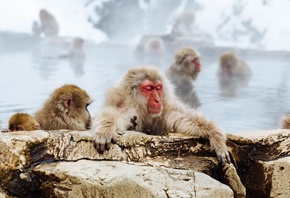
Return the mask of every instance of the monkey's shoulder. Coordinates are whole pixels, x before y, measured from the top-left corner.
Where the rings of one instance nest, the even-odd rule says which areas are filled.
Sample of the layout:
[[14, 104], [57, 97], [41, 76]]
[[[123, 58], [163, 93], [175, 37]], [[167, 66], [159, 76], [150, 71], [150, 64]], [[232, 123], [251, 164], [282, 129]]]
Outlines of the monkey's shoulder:
[[105, 104], [108, 105], [112, 106], [121, 107], [125, 106], [128, 102], [129, 97], [128, 96], [124, 91], [118, 88], [111, 88], [107, 90], [106, 95], [106, 100]]

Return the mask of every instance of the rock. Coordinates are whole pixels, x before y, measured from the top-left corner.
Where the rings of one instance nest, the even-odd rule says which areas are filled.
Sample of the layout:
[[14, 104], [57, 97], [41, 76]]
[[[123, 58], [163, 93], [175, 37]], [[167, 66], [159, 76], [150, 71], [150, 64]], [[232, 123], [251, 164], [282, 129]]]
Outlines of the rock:
[[[190, 137], [180, 134], [170, 134], [166, 136], [152, 136], [141, 133], [128, 131], [117, 139], [117, 144], [112, 145], [111, 149], [102, 155], [98, 154], [93, 145], [93, 134], [87, 131], [83, 132], [71, 131], [45, 131], [0, 133], [0, 184], [3, 192], [10, 196], [23, 197], [33, 197], [34, 193], [43, 194], [57, 193], [50, 189], [46, 179], [58, 185], [58, 189], [67, 188], [65, 184], [69, 181], [66, 177], [58, 175], [58, 168], [70, 163], [70, 168], [78, 168], [77, 164], [86, 162], [94, 167], [112, 163], [118, 164], [116, 168], [130, 165], [133, 170], [147, 168], [158, 173], [162, 170], [165, 178], [169, 170], [173, 170], [174, 174], [184, 172], [196, 176], [196, 172], [204, 173], [228, 186], [233, 190], [235, 197], [244, 197], [246, 187], [246, 197], [284, 197], [289, 195], [289, 170], [290, 130], [257, 131], [235, 135], [228, 134], [228, 147], [232, 157], [233, 165], [226, 164], [222, 169], [218, 164], [215, 153], [210, 150], [207, 140], [198, 138]], [[209, 184], [201, 184], [199, 179], [198, 183], [190, 184], [183, 189], [191, 188], [190, 185], [205, 187]], [[177, 194], [177, 187], [168, 185], [173, 192]], [[81, 183], [83, 178], [72, 177]], [[62, 168], [61, 172], [72, 174]], [[80, 168], [77, 172], [81, 173], [85, 171]], [[94, 189], [98, 188], [91, 186], [87, 189]], [[151, 190], [147, 193], [154, 195]], [[188, 193], [186, 191], [178, 192], [179, 193]], [[82, 187], [78, 186], [73, 191]], [[216, 188], [210, 185], [211, 189]]]
[[161, 167], [157, 168], [138, 163], [131, 164], [113, 161], [98, 161], [80, 160], [76, 162], [59, 162], [48, 164], [40, 165], [34, 168], [34, 173], [43, 179], [39, 196], [45, 197], [47, 192], [53, 197], [75, 197], [79, 198], [84, 197], [125, 197], [129, 198], [142, 197], [203, 197], [233, 197], [233, 191], [227, 186], [202, 173], [195, 172], [191, 170], [181, 170]]

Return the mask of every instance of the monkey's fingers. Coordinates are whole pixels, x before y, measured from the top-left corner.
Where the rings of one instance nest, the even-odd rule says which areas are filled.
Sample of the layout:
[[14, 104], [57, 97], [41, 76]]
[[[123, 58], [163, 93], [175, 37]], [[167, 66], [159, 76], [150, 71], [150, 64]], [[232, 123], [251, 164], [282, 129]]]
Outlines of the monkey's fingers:
[[4, 129], [0, 131], [3, 133], [7, 133], [12, 131], [9, 129]]
[[231, 160], [228, 152], [223, 154], [217, 155], [219, 165], [223, 166], [225, 163], [229, 163], [230, 165], [231, 161]]

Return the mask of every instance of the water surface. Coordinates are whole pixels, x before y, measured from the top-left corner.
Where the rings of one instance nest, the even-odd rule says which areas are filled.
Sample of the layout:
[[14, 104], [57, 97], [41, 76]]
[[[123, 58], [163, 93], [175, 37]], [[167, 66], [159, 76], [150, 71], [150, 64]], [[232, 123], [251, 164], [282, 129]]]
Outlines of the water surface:
[[[68, 60], [64, 59], [44, 59], [39, 57], [39, 48], [29, 47], [18, 49], [13, 48], [8, 51], [2, 49], [0, 53], [0, 70], [1, 74], [0, 83], [0, 118], [2, 127], [6, 127], [9, 117], [16, 112], [26, 112], [32, 114], [37, 111], [45, 100], [53, 90], [65, 84], [74, 83], [87, 91], [94, 101], [89, 108], [89, 110], [93, 116], [100, 108], [103, 102], [104, 91], [109, 87], [115, 85], [122, 74], [127, 69], [136, 65], [144, 65], [146, 61], [136, 59], [133, 52], [133, 47], [116, 45], [86, 46], [87, 59], [84, 65], [84, 73], [82, 74], [72, 68]], [[279, 121], [282, 115], [286, 112], [290, 112], [290, 69], [289, 60], [276, 58], [270, 59], [244, 57], [252, 70], [252, 75], [249, 81], [248, 85], [238, 90], [236, 95], [232, 97], [223, 96], [220, 91], [218, 81], [216, 74], [217, 68], [217, 57], [209, 59], [204, 56], [202, 60], [203, 65], [202, 70], [196, 82], [196, 91], [202, 105], [200, 108], [208, 117], [212, 119], [228, 133], [235, 133], [245, 131], [250, 131], [260, 129], [274, 129], [280, 127]], [[170, 65], [172, 54], [168, 54], [162, 62], [161, 70], [164, 70]]]

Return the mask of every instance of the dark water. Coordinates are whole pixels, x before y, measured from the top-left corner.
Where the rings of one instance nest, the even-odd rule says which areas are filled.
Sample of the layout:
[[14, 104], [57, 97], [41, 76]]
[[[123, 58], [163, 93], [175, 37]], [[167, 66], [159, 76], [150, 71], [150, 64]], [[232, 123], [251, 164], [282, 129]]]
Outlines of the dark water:
[[[84, 74], [74, 71], [67, 59], [53, 60], [55, 59], [43, 59], [38, 56], [40, 51], [40, 48], [26, 47], [20, 49], [0, 50], [0, 118], [2, 127], [6, 127], [9, 117], [16, 112], [26, 112], [32, 114], [37, 111], [44, 101], [53, 90], [65, 84], [73, 83], [86, 90], [94, 100], [89, 110], [93, 116], [101, 106], [103, 102], [104, 91], [117, 83], [120, 76], [126, 69], [136, 65], [144, 65], [147, 60], [138, 60], [133, 55], [133, 47], [127, 46], [109, 45], [93, 46], [91, 45], [86, 47], [87, 58], [84, 67]], [[252, 58], [246, 59], [252, 70], [252, 75], [247, 86], [240, 89], [234, 97], [229, 97], [221, 96], [216, 75], [217, 67], [217, 57], [212, 58], [202, 57], [203, 68], [196, 82], [196, 90], [201, 103], [202, 103], [201, 109], [208, 117], [212, 119], [228, 133], [234, 133], [259, 129], [274, 129], [280, 127], [279, 122], [282, 114], [290, 111], [290, 69], [289, 60], [276, 58], [274, 59]], [[163, 61], [162, 70], [166, 69], [170, 65], [172, 53], [168, 55]]]

